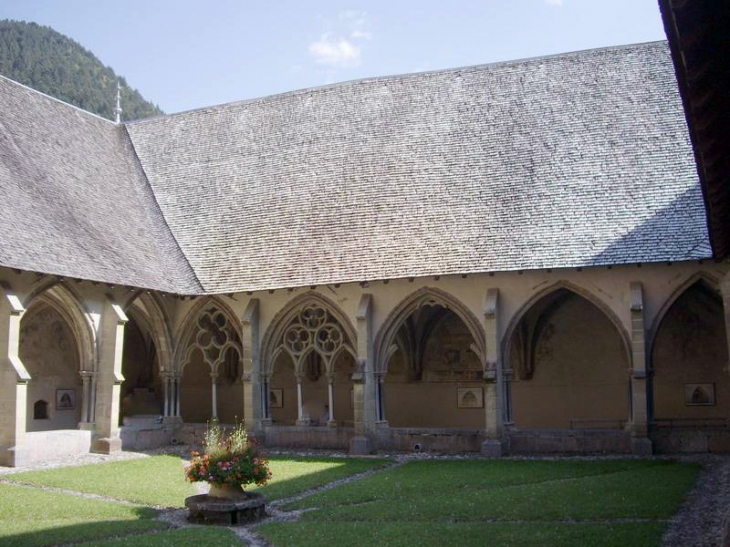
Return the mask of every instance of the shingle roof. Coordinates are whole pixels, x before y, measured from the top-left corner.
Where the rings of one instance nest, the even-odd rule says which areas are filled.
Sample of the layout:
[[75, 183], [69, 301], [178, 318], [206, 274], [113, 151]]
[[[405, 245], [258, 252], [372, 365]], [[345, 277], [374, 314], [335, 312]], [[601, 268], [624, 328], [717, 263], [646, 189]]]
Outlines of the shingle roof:
[[64, 276], [173, 292], [199, 292], [201, 287], [166, 224], [135, 155], [125, 128], [56, 100], [0, 76], [0, 193], [2, 200], [0, 225], [0, 264], [9, 267]]
[[166, 220], [207, 293], [430, 275], [697, 259], [710, 257], [705, 215], [687, 130], [665, 41], [437, 72], [356, 81], [127, 124], [129, 134]]

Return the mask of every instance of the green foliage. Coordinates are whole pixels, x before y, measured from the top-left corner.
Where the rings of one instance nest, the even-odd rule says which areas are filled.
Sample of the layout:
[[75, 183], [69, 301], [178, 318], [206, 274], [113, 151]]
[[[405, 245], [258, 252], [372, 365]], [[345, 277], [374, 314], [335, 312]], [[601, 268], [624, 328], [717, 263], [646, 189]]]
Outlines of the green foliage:
[[132, 120], [163, 114], [159, 107], [145, 100], [138, 91], [129, 87], [123, 77], [118, 77], [111, 68], [106, 66], [95, 56], [76, 42], [48, 27], [32, 23], [4, 20], [0, 20], [0, 74], [42, 92], [83, 109], [109, 119], [114, 119], [114, 112], [117, 81], [121, 82], [123, 119]]

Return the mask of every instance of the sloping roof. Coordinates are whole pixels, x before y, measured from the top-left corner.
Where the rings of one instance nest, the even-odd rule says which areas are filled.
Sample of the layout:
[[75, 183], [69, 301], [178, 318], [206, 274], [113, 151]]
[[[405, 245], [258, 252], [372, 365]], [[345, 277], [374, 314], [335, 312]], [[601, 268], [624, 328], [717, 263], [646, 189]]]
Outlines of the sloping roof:
[[716, 260], [730, 257], [730, 32], [730, 3], [726, 1], [706, 0], [659, 0], [666, 33], [669, 39], [680, 91], [683, 98], [707, 209], [711, 243]]
[[0, 219], [0, 262], [3, 266], [76, 278], [175, 292], [199, 292], [201, 287], [165, 222], [133, 150], [125, 128], [56, 100], [0, 76], [0, 193], [2, 204]]
[[436, 72], [357, 81], [131, 123], [126, 127], [165, 218], [206, 292], [227, 292], [428, 275], [701, 259], [710, 257], [705, 214], [692, 152], [667, 45], [661, 42], [579, 52], [551, 57]]

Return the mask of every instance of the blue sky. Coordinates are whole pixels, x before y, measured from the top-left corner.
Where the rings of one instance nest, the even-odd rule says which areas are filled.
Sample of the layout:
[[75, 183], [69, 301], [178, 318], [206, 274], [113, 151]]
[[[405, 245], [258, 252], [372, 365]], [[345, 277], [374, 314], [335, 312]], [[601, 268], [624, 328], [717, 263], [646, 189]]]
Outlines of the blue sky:
[[27, 20], [50, 26], [76, 40], [127, 79], [128, 83], [169, 113], [363, 77], [406, 73], [494, 62], [599, 47], [665, 39], [656, 0], [482, 0], [355, 1], [133, 0], [3, 0], [0, 6], [0, 19]]

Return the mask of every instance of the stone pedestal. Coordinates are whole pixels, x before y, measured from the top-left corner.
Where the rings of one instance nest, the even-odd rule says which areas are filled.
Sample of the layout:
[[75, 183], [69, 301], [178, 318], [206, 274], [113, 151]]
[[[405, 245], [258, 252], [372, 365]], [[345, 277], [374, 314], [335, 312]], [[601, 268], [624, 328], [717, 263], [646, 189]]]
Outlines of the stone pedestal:
[[653, 455], [653, 443], [649, 438], [645, 437], [635, 437], [631, 439], [631, 450], [632, 454], [636, 455], [645, 456], [649, 456]]
[[245, 493], [241, 496], [236, 498], [225, 498], [213, 497], [206, 494], [187, 497], [184, 503], [189, 510], [189, 521], [201, 524], [214, 524], [226, 526], [237, 526], [251, 523], [266, 517], [265, 509], [266, 499], [262, 494], [254, 493]]
[[489, 457], [500, 457], [504, 455], [508, 452], [508, 446], [506, 440], [493, 439], [488, 439], [483, 442], [481, 446], [481, 455]]
[[359, 436], [357, 437], [353, 437], [350, 441], [349, 450], [349, 454], [355, 456], [370, 455], [373, 451], [373, 447], [370, 439], [364, 436]]

